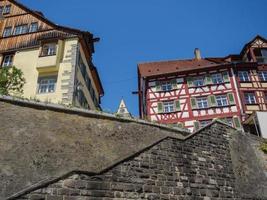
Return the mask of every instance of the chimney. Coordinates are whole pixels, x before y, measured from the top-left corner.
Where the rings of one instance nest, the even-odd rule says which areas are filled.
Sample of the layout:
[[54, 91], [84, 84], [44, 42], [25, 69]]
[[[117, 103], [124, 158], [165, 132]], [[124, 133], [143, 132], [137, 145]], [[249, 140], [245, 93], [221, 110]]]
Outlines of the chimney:
[[201, 60], [201, 53], [199, 49], [200, 48], [195, 48], [194, 52], [195, 56], [196, 61], [197, 60]]

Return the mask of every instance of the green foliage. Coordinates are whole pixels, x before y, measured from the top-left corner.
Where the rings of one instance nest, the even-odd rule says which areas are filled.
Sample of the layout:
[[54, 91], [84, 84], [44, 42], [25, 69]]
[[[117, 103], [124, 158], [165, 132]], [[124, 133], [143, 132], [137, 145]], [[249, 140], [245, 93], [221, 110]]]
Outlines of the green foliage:
[[266, 155], [267, 153], [267, 141], [263, 142], [260, 146], [260, 150], [262, 150]]
[[19, 69], [13, 66], [14, 67], [6, 67], [0, 68], [0, 94], [3, 95], [18, 95], [23, 93], [23, 87], [25, 83], [25, 79], [23, 76], [23, 72]]

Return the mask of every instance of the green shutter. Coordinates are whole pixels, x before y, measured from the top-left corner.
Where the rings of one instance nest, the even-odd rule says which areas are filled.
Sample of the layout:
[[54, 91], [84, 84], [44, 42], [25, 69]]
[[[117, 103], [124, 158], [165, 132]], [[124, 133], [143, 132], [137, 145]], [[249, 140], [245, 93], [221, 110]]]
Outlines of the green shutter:
[[227, 71], [223, 71], [225, 72], [222, 72], [222, 75], [224, 82], [230, 82], [229, 75]]
[[210, 75], [208, 73], [205, 77], [205, 85], [209, 85], [212, 84], [212, 80]]
[[171, 81], [172, 87], [172, 89], [177, 89], [177, 83], [176, 79], [172, 79]]
[[208, 101], [209, 107], [212, 107], [217, 106], [217, 103], [215, 95], [212, 95], [208, 96]]
[[194, 129], [195, 131], [199, 129], [200, 129], [200, 125], [199, 121], [194, 121]]
[[233, 93], [229, 93], [227, 94], [229, 102], [230, 105], [234, 105], [235, 103], [235, 101]]
[[162, 102], [158, 102], [157, 105], [158, 109], [158, 113], [162, 113], [163, 111], [163, 106]]
[[193, 87], [194, 86], [193, 79], [192, 77], [187, 77], [187, 83], [188, 87]]
[[178, 99], [176, 102], [175, 100], [175, 110], [177, 111], [181, 111], [181, 107], [180, 102]]
[[156, 91], [161, 91], [162, 89], [161, 90], [161, 85], [160, 81], [156, 81]]
[[240, 118], [236, 116], [234, 117], [233, 118], [233, 123], [235, 128], [240, 129], [241, 129], [241, 125]]
[[197, 103], [196, 98], [192, 98], [190, 99], [191, 103], [191, 107], [192, 109], [196, 109], [197, 107]]
[[178, 122], [177, 125], [177, 127], [182, 128], [184, 128], [184, 123], [182, 122]]

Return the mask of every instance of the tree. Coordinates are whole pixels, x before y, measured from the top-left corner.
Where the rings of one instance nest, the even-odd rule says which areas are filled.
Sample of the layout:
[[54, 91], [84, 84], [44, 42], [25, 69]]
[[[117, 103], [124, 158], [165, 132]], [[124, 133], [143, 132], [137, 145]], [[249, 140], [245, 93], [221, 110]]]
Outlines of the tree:
[[23, 72], [19, 69], [13, 66], [14, 67], [4, 67], [0, 68], [0, 94], [3, 95], [15, 95], [22, 94], [23, 92], [23, 87], [25, 83], [26, 82], [24, 77], [23, 76]]

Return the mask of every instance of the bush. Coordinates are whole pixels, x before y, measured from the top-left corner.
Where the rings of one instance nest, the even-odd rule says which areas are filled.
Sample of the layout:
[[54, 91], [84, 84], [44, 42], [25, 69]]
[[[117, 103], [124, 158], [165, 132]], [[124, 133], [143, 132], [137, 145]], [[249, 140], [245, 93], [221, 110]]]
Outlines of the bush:
[[25, 79], [23, 77], [23, 72], [19, 69], [13, 66], [14, 67], [6, 67], [0, 68], [0, 94], [3, 95], [13, 95], [22, 94], [23, 92], [23, 87], [25, 83]]
[[267, 153], [267, 141], [263, 142], [260, 146], [260, 150], [262, 150], [266, 155]]

